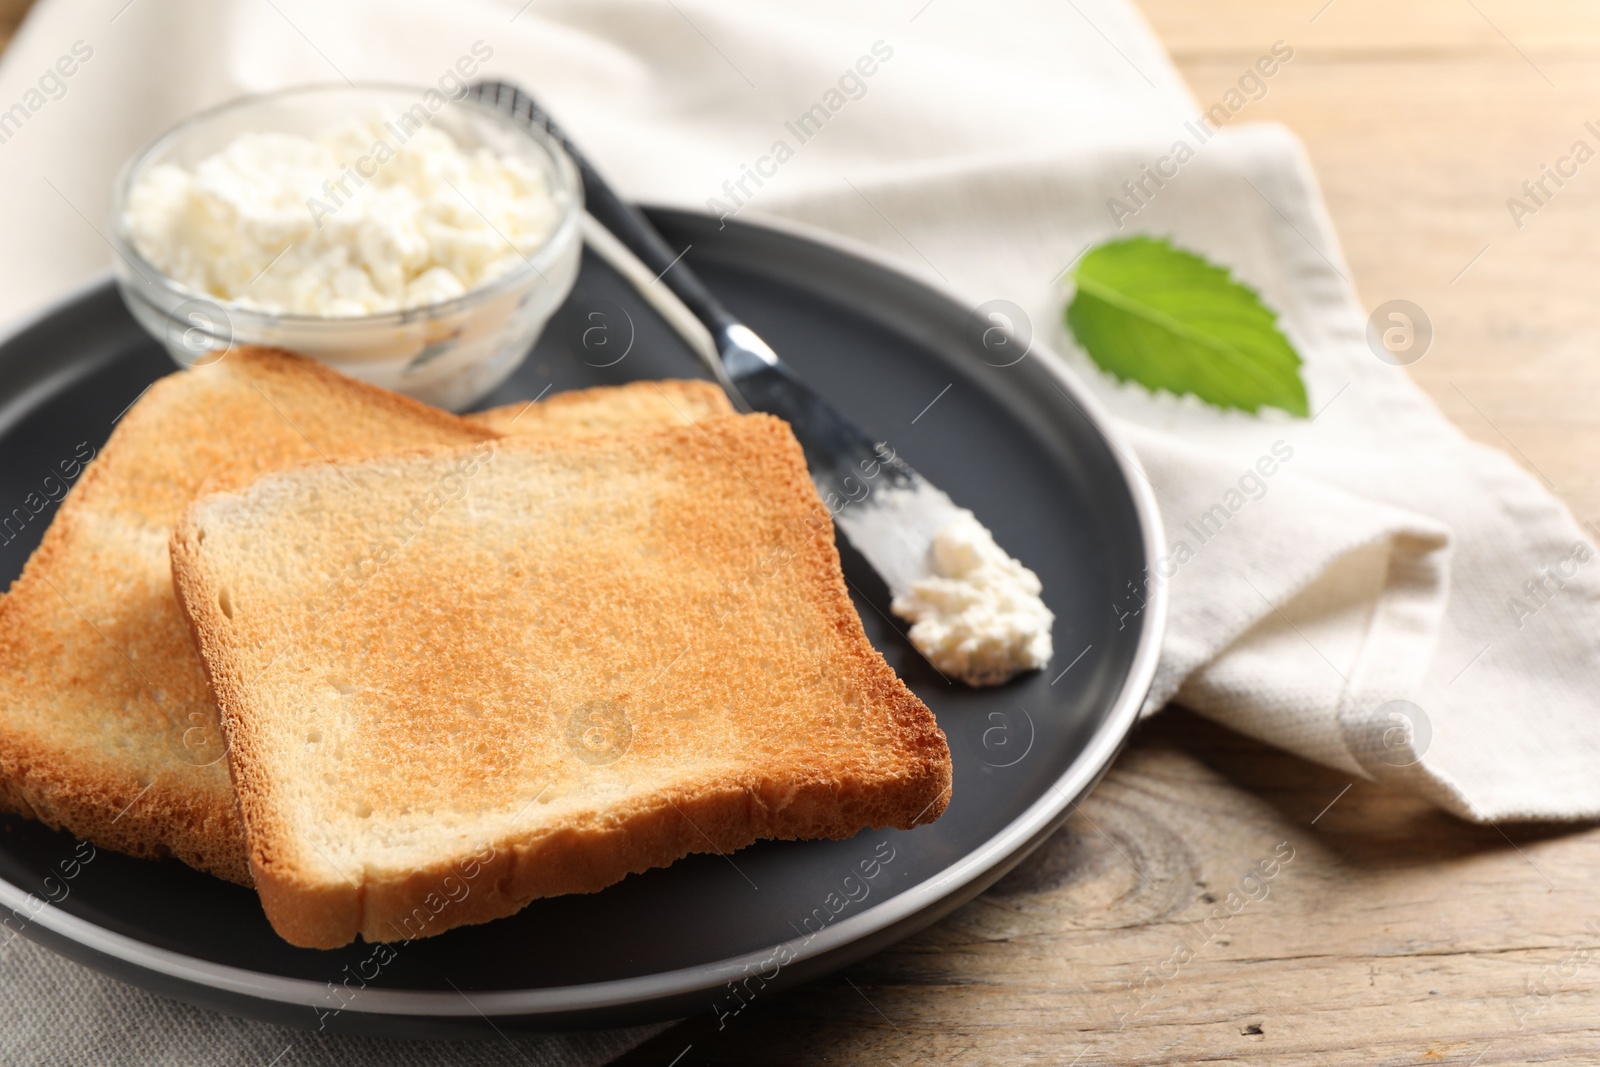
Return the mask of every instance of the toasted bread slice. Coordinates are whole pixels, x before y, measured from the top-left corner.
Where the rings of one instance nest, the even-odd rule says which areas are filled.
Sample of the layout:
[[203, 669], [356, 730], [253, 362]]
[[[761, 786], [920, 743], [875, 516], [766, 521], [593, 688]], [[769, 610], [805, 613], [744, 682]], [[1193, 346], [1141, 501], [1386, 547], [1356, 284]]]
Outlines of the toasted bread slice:
[[470, 420], [501, 433], [523, 436], [564, 435], [612, 432], [656, 426], [683, 425], [735, 412], [722, 388], [712, 382], [697, 380], [642, 381], [563, 392], [538, 402], [526, 402], [495, 408], [468, 416]]
[[949, 751], [934, 718], [869, 644], [843, 583], [830, 520], [787, 424], [758, 415], [720, 417], [690, 427], [584, 437], [568, 442], [510, 437], [464, 451], [300, 468], [195, 503], [172, 534], [172, 570], [224, 717], [257, 889], [274, 928], [294, 945], [332, 948], [353, 939], [407, 940], [513, 913], [538, 896], [593, 891], [695, 851], [729, 852], [761, 838], [844, 838], [867, 826], [911, 827], [943, 813], [952, 779]]
[[640, 399], [653, 382], [557, 394], [563, 420], [517, 419], [526, 404], [486, 413], [473, 426], [397, 395], [360, 385], [296, 356], [245, 348], [217, 365], [161, 380], [122, 417], [117, 430], [66, 502], [11, 595], [0, 604], [0, 766], [0, 806], [70, 830], [104, 847], [149, 857], [169, 855], [233, 881], [250, 881], [243, 834], [227, 772], [215, 708], [171, 592], [164, 542], [175, 515], [204, 486], [242, 485], [260, 472], [333, 455], [365, 456], [427, 445], [456, 446], [491, 436], [495, 423], [533, 435], [571, 428], [578, 413], [593, 429], [676, 423], [728, 404], [718, 388], [698, 382], [666, 382]]
[[0, 804], [106, 847], [142, 856], [168, 855], [231, 880], [249, 883], [246, 852], [214, 706], [191, 636], [173, 594], [167, 544], [176, 517], [204, 488], [246, 485], [263, 471], [340, 456], [363, 456], [427, 446], [458, 447], [494, 437], [492, 431], [394, 394], [353, 381], [308, 360], [268, 350], [243, 349], [212, 365], [173, 374], [156, 382], [122, 417], [111, 437], [68, 495], [0, 610]]

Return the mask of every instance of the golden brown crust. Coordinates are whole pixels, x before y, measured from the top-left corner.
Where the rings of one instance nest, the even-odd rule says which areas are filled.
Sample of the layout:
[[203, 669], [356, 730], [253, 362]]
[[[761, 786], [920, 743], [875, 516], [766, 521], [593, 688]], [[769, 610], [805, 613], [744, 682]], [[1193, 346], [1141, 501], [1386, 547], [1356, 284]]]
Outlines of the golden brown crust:
[[752, 786], [689, 789], [627, 813], [612, 826], [558, 830], [534, 839], [517, 838], [488, 843], [442, 863], [392, 879], [288, 889], [269, 907], [263, 882], [263, 902], [281, 935], [294, 944], [330, 948], [347, 942], [355, 932], [368, 941], [408, 940], [515, 914], [536, 899], [564, 894], [597, 892], [631, 875], [667, 865], [692, 853], [713, 852], [726, 855], [760, 840], [846, 839], [867, 827], [908, 828], [935, 820], [949, 803], [950, 763], [930, 752], [930, 767], [907, 773], [908, 781], [875, 781], [844, 797], [835, 782], [813, 781], [802, 785], [784, 810], [774, 811], [753, 800]]
[[[336, 476], [320, 468], [269, 476], [243, 491], [198, 501], [176, 525], [170, 549], [175, 582], [225, 717], [256, 884], [272, 925], [291, 943], [312, 947], [423, 936], [512, 913], [540, 895], [592, 891], [695, 851], [731, 851], [760, 838], [846, 837], [867, 826], [908, 827], [936, 819], [949, 803], [950, 753], [932, 715], [869, 644], [843, 582], [831, 524], [788, 426], [767, 416], [733, 416], [675, 429], [563, 442], [509, 437], [492, 445], [505, 483], [491, 500], [502, 509], [545, 487], [530, 522], [549, 515], [551, 541], [520, 555], [536, 531], [491, 530], [443, 514], [432, 536], [371, 575], [345, 605], [308, 616], [297, 575], [326, 569], [348, 515], [318, 517], [304, 504]], [[628, 710], [633, 734], [614, 771], [573, 762], [559, 735], [570, 709], [598, 691]], [[463, 822], [455, 844], [387, 860], [369, 840], [419, 809], [425, 827], [454, 802], [522, 807], [509, 822]], [[338, 773], [302, 754], [308, 745], [332, 744], [339, 719], [314, 707], [340, 698], [307, 687], [363, 648], [388, 667], [378, 679], [355, 661], [343, 667], [363, 704]], [[338, 476], [354, 485], [341, 507], [393, 515], [393, 501], [365, 487], [427, 484], [450, 461], [438, 456], [343, 465]], [[462, 717], [440, 701], [477, 706], [471, 717], [494, 743], [469, 750], [448, 741]], [[297, 540], [317, 547], [311, 555], [273, 556], [283, 581], [235, 552], [287, 550]], [[501, 669], [483, 650], [498, 638], [509, 661], [549, 654], [563, 666]], [[305, 825], [355, 828], [329, 853], [305, 837]], [[520, 596], [561, 588], [586, 606], [572, 615], [559, 597], [524, 610]], [[682, 556], [659, 566], [629, 563], [658, 544], [674, 545]], [[548, 569], [540, 583], [500, 578], [531, 560]], [[295, 668], [270, 673], [279, 649], [291, 647]], [[368, 605], [406, 603], [406, 613], [373, 615]], [[598, 533], [567, 536], [587, 515]], [[359, 801], [371, 823], [352, 821], [350, 802]], [[533, 773], [547, 788], [509, 786]], [[414, 651], [400, 668], [389, 646]], [[659, 597], [639, 575], [662, 579]]]
[[[180, 781], [143, 781], [125, 767], [109, 764], [91, 766], [22, 735], [0, 734], [0, 807], [73, 834], [98, 846], [142, 858], [176, 857], [191, 866], [244, 886], [252, 884], [242, 843], [243, 833], [231, 789], [221, 793]], [[219, 799], [227, 800], [227, 807], [219, 807]]]
[[641, 381], [560, 392], [538, 402], [522, 402], [468, 415], [467, 419], [506, 435], [525, 436], [569, 435], [626, 431], [646, 427], [684, 425], [735, 412], [724, 391], [716, 383], [700, 380]]

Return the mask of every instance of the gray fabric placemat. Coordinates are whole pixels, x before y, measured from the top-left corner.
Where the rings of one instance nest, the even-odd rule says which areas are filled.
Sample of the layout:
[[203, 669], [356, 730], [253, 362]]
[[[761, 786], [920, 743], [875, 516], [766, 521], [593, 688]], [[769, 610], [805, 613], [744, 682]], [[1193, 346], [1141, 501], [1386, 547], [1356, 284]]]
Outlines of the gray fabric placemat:
[[499, 1067], [595, 1067], [611, 1060], [672, 1025], [665, 1023], [624, 1029], [445, 1042], [356, 1037], [304, 1031], [202, 1010], [138, 989], [53, 954], [18, 936], [0, 948], [0, 1062], [10, 1067], [44, 1067], [110, 1064], [155, 1067], [202, 1064], [248, 1067], [306, 1067], [337, 1064], [352, 1067], [429, 1067], [466, 1064]]

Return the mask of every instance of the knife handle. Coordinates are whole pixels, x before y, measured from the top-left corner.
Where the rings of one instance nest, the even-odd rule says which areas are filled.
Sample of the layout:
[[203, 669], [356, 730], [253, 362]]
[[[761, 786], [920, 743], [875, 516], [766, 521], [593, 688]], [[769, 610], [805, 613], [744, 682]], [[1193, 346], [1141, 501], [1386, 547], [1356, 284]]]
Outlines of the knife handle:
[[682, 259], [688, 248], [675, 252], [640, 211], [622, 199], [571, 139], [530, 95], [511, 83], [499, 81], [474, 83], [468, 94], [528, 124], [544, 129], [562, 146], [575, 163], [581, 177], [587, 211], [642, 261], [678, 298], [711, 333], [720, 352], [726, 347], [724, 341], [731, 329], [743, 324], [716, 299]]

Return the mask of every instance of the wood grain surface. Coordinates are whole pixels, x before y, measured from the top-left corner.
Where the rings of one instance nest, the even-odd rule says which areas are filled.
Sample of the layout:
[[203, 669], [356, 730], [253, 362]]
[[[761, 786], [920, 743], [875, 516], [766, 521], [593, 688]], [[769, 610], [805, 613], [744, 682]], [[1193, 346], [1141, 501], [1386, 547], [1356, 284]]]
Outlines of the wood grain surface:
[[[1106, 1065], [1161, 1064], [1597, 1064], [1600, 1052], [1600, 830], [1464, 825], [1416, 801], [1288, 756], [1173, 709], [1147, 724], [1068, 825], [992, 890], [922, 934], [824, 981], [753, 1003], [723, 1028], [709, 1012], [683, 1022], [624, 1058], [623, 1064], [834, 1063]], [[1593, 297], [1600, 214], [1600, 159], [1588, 164], [1516, 227], [1505, 201], [1570, 150], [1600, 110], [1600, 5], [1565, 0], [1142, 0], [1142, 7], [1202, 102], [1216, 99], [1266, 46], [1283, 39], [1297, 56], [1240, 119], [1282, 121], [1306, 140], [1365, 305], [1409, 298], [1430, 315], [1436, 340], [1411, 373], [1468, 435], [1507, 451], [1548, 481], [1582, 518], [1600, 518], [1600, 301]], [[0, 45], [27, 2], [0, 0]]]

